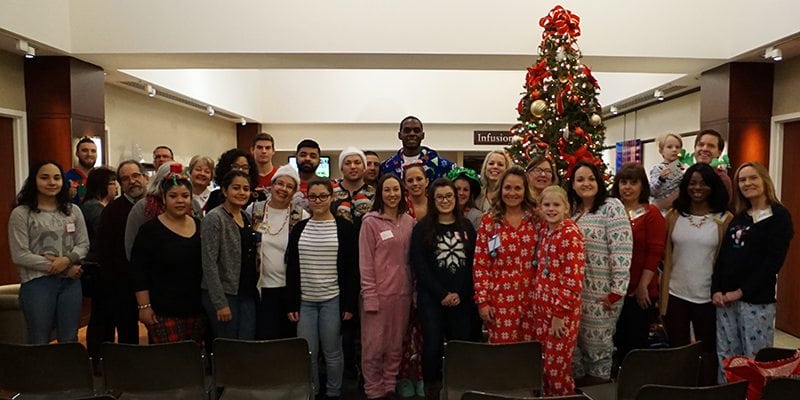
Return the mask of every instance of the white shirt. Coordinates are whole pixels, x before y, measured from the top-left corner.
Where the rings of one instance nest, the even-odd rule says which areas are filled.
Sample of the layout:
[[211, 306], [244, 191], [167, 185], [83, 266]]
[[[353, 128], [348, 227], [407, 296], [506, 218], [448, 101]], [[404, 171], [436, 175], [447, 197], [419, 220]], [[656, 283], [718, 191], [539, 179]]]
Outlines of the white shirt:
[[[290, 208], [278, 209], [266, 206], [266, 223], [268, 226], [267, 231], [262, 233], [261, 248], [261, 269], [258, 287], [263, 288], [277, 288], [286, 286], [286, 273], [285, 252], [288, 245], [289, 233], [290, 231], [289, 226]], [[264, 223], [264, 221], [255, 221], [255, 223]]]
[[[711, 301], [710, 289], [714, 260], [719, 242], [718, 233], [718, 226], [714, 219], [714, 215], [710, 214], [705, 216], [705, 221], [698, 227], [691, 224], [689, 217], [679, 216], [672, 233], [673, 253], [673, 266], [669, 282], [669, 294], [679, 298], [697, 304], [703, 304]], [[693, 220], [696, 226], [703, 217], [693, 216]]]

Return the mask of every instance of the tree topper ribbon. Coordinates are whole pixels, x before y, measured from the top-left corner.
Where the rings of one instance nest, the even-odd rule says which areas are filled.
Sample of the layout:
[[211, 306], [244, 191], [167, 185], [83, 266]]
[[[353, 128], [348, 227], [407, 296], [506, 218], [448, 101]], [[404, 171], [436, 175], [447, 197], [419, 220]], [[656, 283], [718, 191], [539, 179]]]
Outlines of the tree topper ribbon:
[[581, 35], [579, 24], [581, 18], [562, 7], [563, 6], [557, 5], [550, 11], [548, 15], [540, 19], [539, 25], [544, 28], [543, 37], [544, 38], [554, 33], [561, 35], [567, 34], [573, 38]]

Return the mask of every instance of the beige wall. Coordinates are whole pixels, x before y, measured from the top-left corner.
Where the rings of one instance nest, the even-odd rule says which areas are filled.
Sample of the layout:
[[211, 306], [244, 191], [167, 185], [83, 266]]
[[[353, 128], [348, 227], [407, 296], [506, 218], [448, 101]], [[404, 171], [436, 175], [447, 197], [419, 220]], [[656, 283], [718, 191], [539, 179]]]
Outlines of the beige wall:
[[795, 58], [776, 64], [774, 82], [773, 107], [773, 116], [786, 114], [800, 112], [800, 81], [800, 56]]
[[109, 130], [109, 160], [111, 165], [116, 165], [119, 161], [129, 158], [142, 158], [148, 162], [152, 162], [152, 149], [159, 145], [166, 145], [173, 149], [177, 161], [187, 164], [192, 156], [198, 154], [205, 155], [217, 159], [222, 152], [236, 146], [235, 124], [220, 118], [210, 117], [203, 113], [156, 99], [115, 86], [106, 84], [105, 90], [106, 124]]
[[23, 57], [6, 52], [0, 50], [0, 108], [4, 108], [20, 111], [25, 111], [24, 79]]

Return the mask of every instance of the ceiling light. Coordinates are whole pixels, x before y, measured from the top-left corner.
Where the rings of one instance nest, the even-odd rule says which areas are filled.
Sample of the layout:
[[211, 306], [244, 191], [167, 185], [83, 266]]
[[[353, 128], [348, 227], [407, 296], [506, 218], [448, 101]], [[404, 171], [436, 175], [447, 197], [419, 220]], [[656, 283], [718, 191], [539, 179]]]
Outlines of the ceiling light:
[[149, 84], [148, 83], [145, 87], [148, 97], [155, 97], [157, 93], [156, 89], [151, 85]]
[[613, 115], [617, 115], [619, 112], [618, 108], [617, 107], [612, 105], [609, 109], [609, 110]]
[[657, 89], [656, 89], [653, 94], [654, 97], [659, 101], [663, 101], [664, 99], [664, 94], [663, 90]]
[[247, 121], [243, 116], [240, 120], [240, 122], [242, 126], [246, 126], [247, 125]]
[[206, 109], [209, 116], [214, 116], [215, 114], [215, 109], [211, 106], [207, 106], [207, 108]]
[[766, 58], [770, 58], [775, 61], [781, 61], [782, 59], [782, 51], [781, 49], [776, 47], [770, 46], [765, 51], [763, 57]]
[[28, 46], [25, 56], [25, 58], [31, 59], [35, 57], [36, 53], [36, 49], [32, 46]]

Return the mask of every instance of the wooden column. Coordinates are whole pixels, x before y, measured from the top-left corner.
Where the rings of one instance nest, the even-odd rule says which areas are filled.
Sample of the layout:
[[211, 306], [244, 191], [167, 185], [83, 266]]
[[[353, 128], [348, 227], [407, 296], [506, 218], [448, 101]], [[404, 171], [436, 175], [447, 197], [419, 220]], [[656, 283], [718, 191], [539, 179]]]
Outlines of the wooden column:
[[260, 133], [262, 128], [260, 123], [249, 123], [247, 125], [237, 124], [236, 123], [237, 144], [237, 148], [249, 153], [252, 147], [252, 141], [257, 134]]
[[65, 170], [71, 168], [74, 154], [73, 139], [85, 136], [99, 136], [104, 139], [105, 133], [104, 110], [104, 74], [101, 68], [70, 57], [37, 57], [32, 59], [26, 59], [24, 69], [25, 81], [26, 110], [28, 118], [28, 143], [30, 164], [45, 159], [51, 159], [61, 164]]
[[730, 63], [701, 74], [701, 129], [714, 129], [720, 132], [726, 140], [726, 148], [732, 165], [731, 176], [740, 164], [750, 161], [756, 161], [765, 166], [769, 166], [770, 124], [772, 109], [774, 66], [770, 63]]

